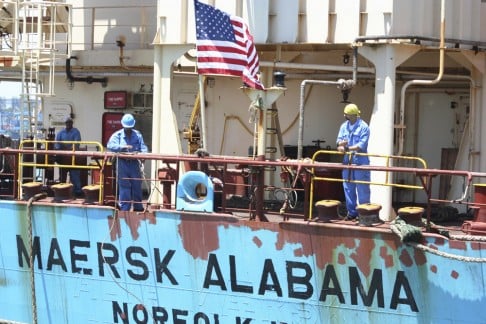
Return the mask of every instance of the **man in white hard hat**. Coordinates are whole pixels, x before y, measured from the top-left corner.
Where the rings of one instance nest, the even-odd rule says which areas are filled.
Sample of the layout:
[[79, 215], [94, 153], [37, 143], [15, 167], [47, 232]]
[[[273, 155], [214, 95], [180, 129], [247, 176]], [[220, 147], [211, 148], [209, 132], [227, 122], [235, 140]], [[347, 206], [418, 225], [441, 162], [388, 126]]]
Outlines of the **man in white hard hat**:
[[[133, 201], [133, 211], [143, 211], [142, 199], [141, 162], [137, 159], [128, 159], [118, 158], [116, 163], [117, 173], [117, 181], [119, 197], [119, 206], [121, 211], [130, 211]], [[123, 128], [112, 134], [107, 144], [107, 148], [113, 152], [132, 153], [146, 153], [148, 150], [144, 142], [142, 134], [137, 130], [133, 129], [135, 125], [135, 120], [132, 114], [125, 114], [120, 121]]]
[[[343, 164], [351, 165], [369, 165], [369, 159], [367, 155], [354, 154], [357, 153], [367, 153], [368, 142], [370, 134], [370, 130], [366, 122], [360, 118], [360, 111], [357, 105], [351, 103], [345, 106], [344, 111], [345, 122], [341, 125], [336, 142], [338, 151], [346, 153], [343, 160]], [[358, 204], [370, 203], [370, 191], [369, 184], [356, 183], [352, 181], [370, 181], [370, 172], [367, 170], [355, 170], [343, 169], [342, 175], [343, 177], [343, 185], [348, 213], [346, 217], [347, 220], [357, 220], [358, 214], [356, 208]]]

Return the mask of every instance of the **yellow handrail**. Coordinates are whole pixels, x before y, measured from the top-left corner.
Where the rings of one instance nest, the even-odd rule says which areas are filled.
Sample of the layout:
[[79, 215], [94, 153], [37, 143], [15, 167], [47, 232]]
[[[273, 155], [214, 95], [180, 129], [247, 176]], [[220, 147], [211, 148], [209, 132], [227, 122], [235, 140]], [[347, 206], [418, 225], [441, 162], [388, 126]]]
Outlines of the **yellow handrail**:
[[[406, 160], [418, 162], [425, 170], [427, 167], [426, 161], [421, 158], [408, 156], [385, 155], [362, 153], [352, 153], [348, 152], [344, 153], [338, 151], [326, 150], [319, 150], [314, 153], [312, 157], [312, 163], [314, 163], [319, 156], [323, 154], [339, 155], [343, 156], [346, 154], [354, 154], [357, 156], [365, 156], [385, 159], [385, 163], [382, 167], [390, 167], [393, 160]], [[390, 186], [398, 188], [417, 189], [423, 189], [424, 186], [402, 184], [390, 182], [389, 176], [390, 172], [388, 171], [377, 171], [380, 172], [386, 172], [385, 182], [376, 182], [357, 180], [345, 180], [348, 182], [363, 184], [386, 186]], [[312, 219], [314, 192], [314, 181], [325, 181], [344, 182], [343, 178], [315, 177], [315, 169], [311, 167], [311, 174], [309, 208], [309, 214], [308, 219]]]
[[[76, 165], [76, 155], [69, 155], [68, 152], [74, 153], [82, 150], [75, 148], [81, 146], [89, 147], [94, 147], [97, 152], [104, 153], [104, 148], [101, 143], [93, 141], [65, 141], [43, 140], [22, 140], [19, 145], [19, 150], [28, 150], [32, 149], [36, 153], [19, 153], [18, 174], [18, 193], [19, 197], [22, 197], [23, 170], [24, 167], [33, 167], [33, 179], [35, 180], [35, 172], [37, 168], [58, 168], [83, 169], [93, 170], [104, 169], [105, 160], [103, 160], [96, 165]], [[70, 162], [63, 161], [63, 163], [51, 162], [49, 160], [50, 154], [46, 153], [39, 153], [39, 151], [52, 151], [55, 143], [72, 144], [72, 150], [59, 150], [60, 155], [66, 156], [70, 156]], [[100, 204], [102, 201], [103, 193], [104, 177], [102, 172], [100, 172], [99, 185], [100, 185], [99, 200]], [[29, 156], [33, 155], [32, 161], [24, 161], [25, 155]]]

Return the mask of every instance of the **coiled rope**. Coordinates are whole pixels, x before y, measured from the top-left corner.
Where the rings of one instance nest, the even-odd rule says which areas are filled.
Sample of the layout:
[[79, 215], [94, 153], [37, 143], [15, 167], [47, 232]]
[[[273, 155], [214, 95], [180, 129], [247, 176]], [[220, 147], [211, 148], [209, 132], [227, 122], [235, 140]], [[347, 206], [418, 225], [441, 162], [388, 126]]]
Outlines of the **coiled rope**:
[[[429, 253], [450, 259], [465, 262], [484, 263], [486, 262], [486, 258], [474, 257], [470, 257], [453, 254], [436, 250], [418, 242], [423, 238], [423, 236], [420, 228], [406, 223], [398, 217], [390, 226], [391, 231], [398, 236], [403, 243], [421, 251]], [[467, 241], [486, 241], [486, 237], [467, 235], [450, 236], [446, 234], [446, 236], [451, 239]]]

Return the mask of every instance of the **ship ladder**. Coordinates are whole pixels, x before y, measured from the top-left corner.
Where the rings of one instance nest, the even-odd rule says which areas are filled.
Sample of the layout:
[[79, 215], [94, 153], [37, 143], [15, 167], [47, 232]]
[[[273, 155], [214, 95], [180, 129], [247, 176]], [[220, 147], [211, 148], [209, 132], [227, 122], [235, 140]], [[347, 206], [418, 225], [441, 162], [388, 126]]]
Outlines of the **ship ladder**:
[[[43, 97], [54, 96], [54, 85], [55, 63], [58, 59], [68, 59], [71, 55], [71, 47], [72, 13], [71, 6], [60, 2], [36, 2], [25, 1], [17, 3], [16, 7], [14, 35], [14, 45], [12, 49], [19, 57], [22, 70], [22, 88], [20, 96], [21, 102], [20, 127], [20, 139], [29, 138], [35, 140], [43, 136], [40, 132], [38, 117], [44, 112]], [[43, 176], [41, 170], [33, 169], [33, 180]]]
[[[34, 2], [26, 1], [18, 3], [17, 23], [18, 27], [14, 31], [15, 51], [20, 57], [22, 68], [21, 116], [20, 135], [22, 139], [29, 137], [37, 140], [38, 115], [43, 111], [43, 97], [54, 96], [54, 77], [56, 60], [69, 58], [71, 54], [71, 31], [72, 27], [70, 6], [64, 3], [48, 2]], [[41, 73], [48, 75], [45, 79]]]
[[[265, 110], [266, 116], [265, 134], [266, 138], [265, 157], [268, 160], [275, 160], [284, 156], [285, 156], [285, 152], [277, 105], [276, 102], [272, 103], [272, 107]], [[265, 169], [265, 183], [269, 184], [271, 188], [275, 188], [278, 186], [273, 186], [276, 178], [282, 180], [281, 189], [270, 189], [274, 200], [278, 200], [283, 202], [280, 211], [282, 215], [286, 212], [288, 208], [294, 209], [297, 201], [297, 192], [291, 188], [296, 184], [292, 177], [284, 177], [286, 176], [275, 177], [275, 172], [277, 172], [277, 168], [273, 166], [267, 166]], [[290, 169], [283, 169], [280, 173], [293, 174]]]

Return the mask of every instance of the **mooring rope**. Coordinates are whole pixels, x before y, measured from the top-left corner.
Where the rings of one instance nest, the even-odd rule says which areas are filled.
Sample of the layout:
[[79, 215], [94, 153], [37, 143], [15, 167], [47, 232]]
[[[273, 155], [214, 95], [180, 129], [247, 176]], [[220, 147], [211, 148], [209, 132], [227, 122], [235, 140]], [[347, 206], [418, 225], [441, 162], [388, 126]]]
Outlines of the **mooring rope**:
[[20, 322], [19, 322], [7, 320], [0, 319], [0, 324], [26, 324], [28, 323]]
[[[136, 309], [149, 309], [145, 305], [144, 301], [139, 297], [132, 291], [122, 285], [115, 276], [111, 267], [112, 266], [108, 266], [109, 271], [108, 272], [112, 280], [119, 288], [139, 302]], [[119, 226], [120, 219], [118, 214], [120, 211], [113, 207], [113, 215], [108, 215], [112, 217], [112, 223], [108, 231], [108, 234], [106, 238], [102, 240], [101, 245], [101, 249], [103, 249], [106, 242], [110, 241], [110, 235], [117, 225]], [[105, 255], [103, 255], [103, 267], [105, 264], [109, 265], [109, 262], [106, 261]], [[154, 323], [156, 323], [155, 319], [153, 314], [149, 316], [151, 316]]]
[[[390, 225], [390, 229], [391, 229], [393, 233], [400, 237], [401, 241], [405, 244], [415, 248], [419, 250], [454, 260], [465, 262], [486, 263], [486, 258], [462, 256], [436, 250], [418, 242], [418, 238], [422, 238], [421, 230], [420, 228], [409, 224], [405, 224], [400, 222], [395, 222]], [[467, 235], [461, 235], [456, 238], [451, 236], [449, 238], [453, 239], [475, 241], [484, 241], [483, 237]]]
[[46, 197], [46, 193], [38, 193], [30, 198], [28, 201], [27, 206], [28, 229], [29, 251], [29, 256], [30, 278], [31, 291], [32, 305], [32, 318], [33, 324], [37, 324], [37, 308], [36, 299], [35, 282], [34, 261], [33, 244], [34, 244], [33, 240], [32, 217], [32, 210], [33, 202]]
[[471, 241], [486, 242], [486, 236], [465, 235], [464, 235], [450, 235], [449, 237], [452, 239], [456, 240], [465, 241]]

